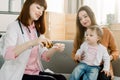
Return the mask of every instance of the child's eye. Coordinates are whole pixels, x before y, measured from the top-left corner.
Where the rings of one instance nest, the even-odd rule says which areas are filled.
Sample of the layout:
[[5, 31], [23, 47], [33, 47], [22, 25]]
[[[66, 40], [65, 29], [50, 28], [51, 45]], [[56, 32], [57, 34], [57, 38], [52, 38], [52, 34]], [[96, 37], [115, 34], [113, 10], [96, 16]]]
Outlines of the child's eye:
[[89, 35], [92, 37], [94, 35]]
[[37, 9], [39, 9], [41, 8], [37, 6]]
[[88, 34], [84, 35], [87, 36], [88, 36]]

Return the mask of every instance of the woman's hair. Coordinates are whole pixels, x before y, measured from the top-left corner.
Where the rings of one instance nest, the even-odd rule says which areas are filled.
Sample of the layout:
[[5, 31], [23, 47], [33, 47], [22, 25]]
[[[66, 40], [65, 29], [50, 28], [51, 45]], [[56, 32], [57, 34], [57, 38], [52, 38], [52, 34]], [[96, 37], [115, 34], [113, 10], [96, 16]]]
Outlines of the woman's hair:
[[80, 46], [84, 40], [84, 34], [86, 30], [86, 26], [85, 28], [80, 22], [79, 17], [79, 12], [81, 11], [85, 11], [90, 18], [91, 22], [91, 25], [96, 25], [97, 24], [96, 21], [95, 16], [93, 12], [90, 7], [86, 6], [82, 6], [82, 8], [81, 6], [77, 13], [76, 22], [76, 34], [74, 42], [74, 46], [76, 49], [75, 48], [76, 51], [74, 52], [78, 51], [76, 50], [80, 48]]
[[101, 26], [95, 25], [92, 26], [87, 28], [88, 29], [92, 30], [90, 31], [95, 31], [97, 35], [99, 38], [98, 43], [100, 43], [101, 38], [102, 40], [103, 33], [102, 29], [99, 27]]
[[[20, 22], [28, 28], [29, 24], [29, 21], [28, 21], [30, 18], [30, 8], [31, 4], [35, 3], [39, 4], [39, 5], [44, 7], [45, 10], [47, 7], [47, 5], [46, 0], [26, 0], [24, 4], [21, 12], [17, 19], [20, 21], [22, 21]], [[35, 22], [35, 26], [38, 33], [43, 34], [44, 34], [46, 29], [45, 24], [45, 11], [43, 11], [43, 13], [41, 17], [37, 20]]]

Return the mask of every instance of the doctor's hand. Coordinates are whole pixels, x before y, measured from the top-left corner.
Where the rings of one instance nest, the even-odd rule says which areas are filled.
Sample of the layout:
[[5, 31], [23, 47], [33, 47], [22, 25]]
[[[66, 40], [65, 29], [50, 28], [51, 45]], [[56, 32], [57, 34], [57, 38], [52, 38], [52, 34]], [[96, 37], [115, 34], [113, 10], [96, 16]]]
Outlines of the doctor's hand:
[[60, 52], [64, 51], [65, 47], [65, 44], [59, 43], [55, 43], [52, 48], [53, 48]]
[[53, 46], [52, 41], [49, 40], [49, 39], [41, 37], [40, 37], [36, 39], [36, 43], [44, 47], [51, 48]]

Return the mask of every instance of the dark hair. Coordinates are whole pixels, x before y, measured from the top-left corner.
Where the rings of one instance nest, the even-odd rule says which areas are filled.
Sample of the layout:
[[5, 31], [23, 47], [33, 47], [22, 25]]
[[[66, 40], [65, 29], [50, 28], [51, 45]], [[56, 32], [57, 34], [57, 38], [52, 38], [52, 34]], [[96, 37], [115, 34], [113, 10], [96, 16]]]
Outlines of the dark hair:
[[[28, 28], [29, 24], [28, 20], [29, 20], [30, 16], [30, 12], [29, 14], [30, 10], [29, 12], [31, 4], [35, 3], [39, 4], [39, 5], [44, 7], [45, 10], [47, 7], [47, 5], [46, 0], [26, 0], [24, 4], [21, 12], [17, 19], [20, 21], [22, 21], [20, 22]], [[41, 17], [37, 20], [35, 21], [35, 25], [37, 32], [41, 33], [39, 34], [44, 34], [46, 29], [45, 24], [45, 11], [43, 11], [43, 13]]]
[[91, 21], [91, 25], [96, 25], [97, 24], [96, 21], [95, 16], [93, 12], [90, 7], [89, 7], [85, 5], [85, 6], [80, 7], [80, 8], [77, 13], [76, 20], [76, 34], [74, 42], [74, 45], [76, 49], [75, 48], [76, 51], [74, 52], [78, 51], [76, 50], [80, 48], [80, 46], [84, 40], [84, 34], [86, 30], [86, 26], [85, 28], [80, 22], [79, 17], [79, 12], [81, 11], [85, 11], [88, 15], [89, 16]]

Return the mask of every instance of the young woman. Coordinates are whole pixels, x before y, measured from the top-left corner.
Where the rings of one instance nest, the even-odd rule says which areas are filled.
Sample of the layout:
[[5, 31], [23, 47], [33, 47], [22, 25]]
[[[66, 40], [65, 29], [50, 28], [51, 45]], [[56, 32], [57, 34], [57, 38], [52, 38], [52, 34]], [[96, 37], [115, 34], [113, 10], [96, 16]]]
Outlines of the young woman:
[[[73, 59], [76, 61], [75, 58], [76, 51], [79, 49], [81, 44], [83, 43], [84, 39], [85, 32], [87, 28], [93, 25], [96, 25], [97, 24], [95, 18], [95, 16], [92, 10], [87, 6], [82, 6], [78, 11], [76, 19], [76, 26], [77, 24], [76, 29], [76, 36], [74, 42], [74, 46], [72, 54]], [[101, 40], [101, 44], [103, 45], [109, 50], [110, 58], [111, 61], [114, 60], [118, 59], [119, 54], [114, 38], [112, 32], [107, 28], [104, 27], [102, 28], [103, 32], [103, 36]], [[112, 67], [112, 65], [110, 69], [110, 74], [112, 78], [114, 77]], [[102, 80], [106, 80], [103, 78], [107, 78], [105, 76], [100, 78], [102, 78]], [[99, 76], [103, 75], [103, 73], [100, 73]], [[98, 79], [100, 80], [99, 77]]]
[[42, 64], [40, 64], [40, 60], [38, 59], [42, 59], [46, 61], [49, 61], [53, 54], [57, 51], [63, 51], [64, 49], [64, 44], [58, 43], [54, 44], [52, 48], [48, 49], [43, 45], [47, 43], [47, 39], [46, 38], [42, 38], [42, 34], [46, 33], [45, 32], [45, 19], [44, 21], [45, 15], [45, 11], [47, 7], [46, 1], [44, 0], [26, 0], [24, 4], [21, 12], [17, 19], [17, 20], [10, 24], [8, 26], [6, 34], [5, 45], [4, 49], [5, 53], [4, 55], [5, 59], [10, 60], [14, 60], [22, 54], [24, 54], [24, 51], [31, 50], [30, 53], [27, 63], [25, 64], [26, 66], [24, 70], [23, 76], [21, 80], [66, 80], [64, 76], [59, 74], [52, 74], [45, 72], [43, 72]]

